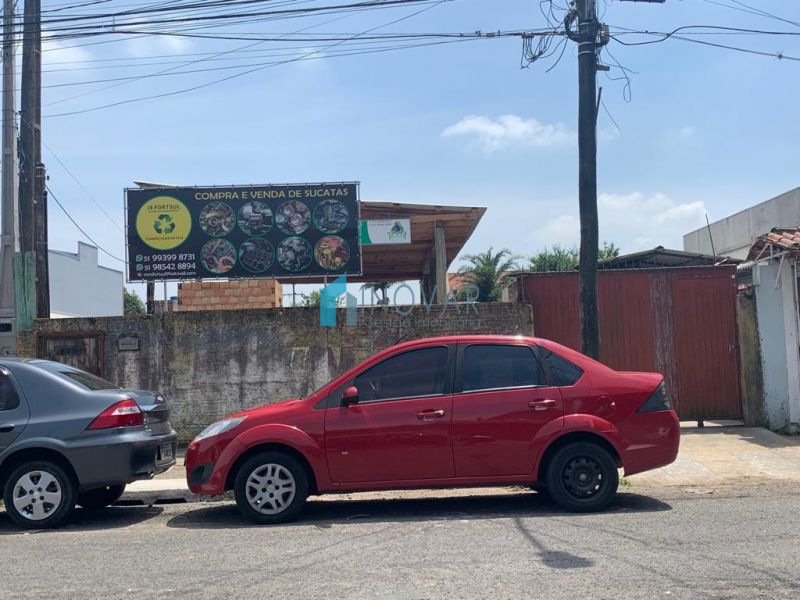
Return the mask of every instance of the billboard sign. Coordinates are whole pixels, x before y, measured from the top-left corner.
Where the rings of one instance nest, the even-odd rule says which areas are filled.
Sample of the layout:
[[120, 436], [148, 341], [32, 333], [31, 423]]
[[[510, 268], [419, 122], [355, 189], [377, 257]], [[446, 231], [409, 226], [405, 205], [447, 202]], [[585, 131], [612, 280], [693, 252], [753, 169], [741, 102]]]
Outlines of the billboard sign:
[[395, 244], [411, 244], [411, 223], [409, 218], [404, 219], [368, 220], [362, 220], [360, 224], [360, 240], [362, 245]]
[[279, 278], [351, 275], [361, 275], [361, 255], [358, 231], [359, 216], [358, 183], [339, 183], [263, 185], [220, 187], [185, 187], [126, 190], [128, 281], [270, 277]]

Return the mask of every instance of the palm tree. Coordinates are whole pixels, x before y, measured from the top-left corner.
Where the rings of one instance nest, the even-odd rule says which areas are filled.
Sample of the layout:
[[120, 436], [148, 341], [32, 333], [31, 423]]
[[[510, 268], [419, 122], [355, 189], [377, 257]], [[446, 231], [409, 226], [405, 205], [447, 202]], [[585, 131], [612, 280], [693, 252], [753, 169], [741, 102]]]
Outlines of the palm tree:
[[364, 290], [376, 292], [382, 296], [377, 304], [384, 305], [388, 305], [389, 303], [387, 293], [389, 289], [397, 284], [399, 282], [372, 282], [361, 285], [361, 289]]
[[488, 251], [472, 255], [467, 255], [462, 258], [469, 263], [458, 270], [466, 282], [477, 287], [478, 291], [477, 302], [498, 302], [501, 298], [503, 290], [507, 286], [510, 273], [518, 269], [517, 261], [520, 257], [514, 255], [507, 249], [503, 249], [494, 254], [491, 246]]

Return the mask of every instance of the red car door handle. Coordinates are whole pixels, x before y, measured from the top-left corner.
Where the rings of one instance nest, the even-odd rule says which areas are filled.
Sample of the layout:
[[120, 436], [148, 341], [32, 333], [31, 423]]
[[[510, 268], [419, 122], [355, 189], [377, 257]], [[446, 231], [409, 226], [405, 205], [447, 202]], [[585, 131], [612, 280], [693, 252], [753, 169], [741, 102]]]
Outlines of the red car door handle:
[[422, 419], [437, 418], [445, 416], [445, 411], [441, 409], [438, 410], [428, 410], [420, 412], [417, 415], [418, 419]]
[[539, 400], [534, 400], [529, 402], [528, 406], [536, 410], [545, 410], [550, 407], [556, 405], [556, 400], [550, 399], [543, 399]]

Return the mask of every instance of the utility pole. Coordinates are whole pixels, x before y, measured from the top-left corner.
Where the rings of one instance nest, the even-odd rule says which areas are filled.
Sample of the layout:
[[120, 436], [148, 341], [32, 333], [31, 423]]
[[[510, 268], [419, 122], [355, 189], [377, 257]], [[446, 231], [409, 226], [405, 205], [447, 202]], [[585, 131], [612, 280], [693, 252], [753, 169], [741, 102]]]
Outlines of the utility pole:
[[16, 354], [16, 298], [14, 278], [14, 259], [19, 250], [19, 231], [17, 199], [16, 149], [15, 61], [14, 0], [4, 0], [2, 58], [2, 180], [0, 187], [2, 195], [1, 204], [2, 231], [0, 231], [0, 355]]
[[[597, 359], [600, 353], [600, 339], [597, 285], [597, 270], [599, 239], [597, 199], [597, 141], [596, 130], [599, 101], [596, 78], [598, 70], [609, 71], [609, 66], [599, 65], [598, 50], [609, 41], [608, 28], [600, 24], [597, 17], [595, 0], [575, 0], [575, 8], [569, 12], [565, 20], [566, 32], [569, 38], [578, 43], [579, 95], [578, 142], [579, 150], [579, 201], [580, 233], [579, 296], [581, 340], [582, 353]], [[656, 4], [662, 4], [666, 0], [620, 0]], [[577, 18], [578, 32], [571, 31], [570, 26]]]
[[[22, 70], [21, 85], [21, 107], [20, 114], [21, 128], [19, 144], [20, 165], [19, 170], [19, 198], [20, 244], [23, 255], [30, 252], [33, 259], [35, 297], [33, 301], [36, 317], [46, 318], [50, 316], [46, 193], [44, 165], [41, 160], [41, 19], [40, 0], [26, 0], [24, 12]], [[24, 265], [25, 277], [31, 277]]]
[[594, 0], [577, 0], [578, 18], [579, 115], [578, 124], [579, 174], [580, 257], [579, 270], [579, 286], [581, 338], [581, 348], [583, 353], [595, 359], [599, 358], [600, 344], [597, 292], [597, 269], [599, 240], [597, 199], [596, 76], [597, 71], [598, 25]]

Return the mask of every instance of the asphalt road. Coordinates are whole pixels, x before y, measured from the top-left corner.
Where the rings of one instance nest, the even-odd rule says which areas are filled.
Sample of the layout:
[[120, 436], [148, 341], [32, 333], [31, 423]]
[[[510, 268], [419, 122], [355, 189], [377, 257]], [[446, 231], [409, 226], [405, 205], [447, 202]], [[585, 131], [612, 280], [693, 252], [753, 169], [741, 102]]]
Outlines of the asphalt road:
[[681, 491], [636, 488], [622, 493], [618, 507], [603, 514], [577, 515], [558, 512], [543, 496], [525, 491], [514, 495], [365, 501], [341, 500], [311, 501], [302, 522], [278, 527], [252, 527], [243, 523], [231, 503], [189, 504], [147, 507], [115, 507], [95, 514], [78, 511], [68, 526], [55, 532], [20, 533], [0, 510], [0, 597], [117, 598], [330, 598], [649, 598], [800, 598], [800, 489], [767, 485], [737, 489]]

